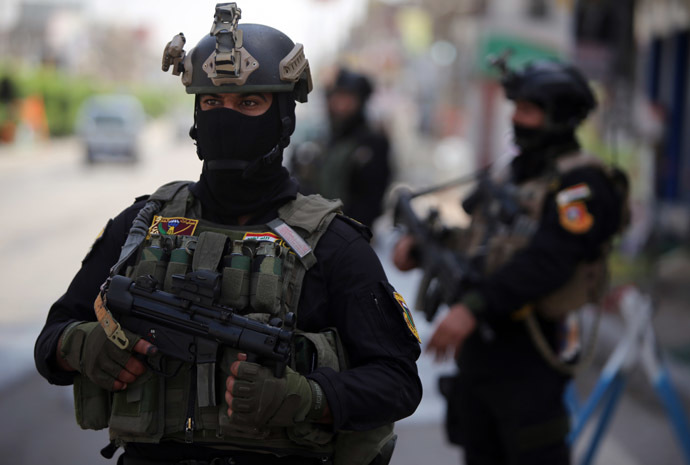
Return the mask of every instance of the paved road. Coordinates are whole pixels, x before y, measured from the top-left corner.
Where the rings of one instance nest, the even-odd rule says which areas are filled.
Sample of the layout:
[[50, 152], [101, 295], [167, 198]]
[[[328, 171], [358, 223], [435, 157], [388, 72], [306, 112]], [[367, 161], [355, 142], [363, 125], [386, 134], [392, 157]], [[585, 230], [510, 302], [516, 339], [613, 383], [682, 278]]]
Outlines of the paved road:
[[[80, 147], [72, 140], [37, 147], [34, 151], [0, 149], [0, 195], [12, 201], [4, 203], [5, 239], [0, 244], [3, 263], [0, 274], [0, 382], [0, 463], [23, 465], [112, 463], [100, 458], [97, 452], [107, 441], [105, 432], [82, 431], [74, 423], [70, 389], [50, 386], [33, 370], [32, 347], [50, 303], [63, 292], [91, 243], [110, 215], [118, 212], [134, 198], [169, 180], [195, 178], [200, 170], [191, 142], [175, 140], [164, 126], [154, 125], [148, 132], [141, 162], [136, 165], [110, 164], [87, 166], [82, 163]], [[595, 462], [602, 465], [680, 464], [680, 454], [659, 405], [626, 395]], [[443, 403], [435, 388], [438, 374], [452, 370], [452, 365], [436, 365], [424, 355], [418, 362], [425, 392], [422, 404], [413, 416], [398, 423], [399, 440], [392, 464], [411, 465], [431, 461], [435, 464], [462, 464], [460, 450], [446, 444], [442, 427]], [[377, 232], [376, 247], [395, 287], [412, 303], [419, 274], [403, 274], [391, 269], [388, 254], [395, 238], [384, 222]], [[423, 340], [428, 340], [433, 328], [417, 316], [417, 323]], [[597, 372], [592, 370], [579, 383], [585, 390], [591, 388]]]

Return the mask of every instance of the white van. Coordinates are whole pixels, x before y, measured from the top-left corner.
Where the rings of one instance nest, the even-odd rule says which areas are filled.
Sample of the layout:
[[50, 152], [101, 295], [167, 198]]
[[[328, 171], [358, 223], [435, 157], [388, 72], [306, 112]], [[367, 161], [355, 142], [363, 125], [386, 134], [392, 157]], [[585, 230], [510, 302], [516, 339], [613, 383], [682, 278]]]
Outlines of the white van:
[[77, 134], [84, 142], [86, 150], [86, 159], [88, 163], [109, 159], [121, 160], [133, 162], [137, 160], [138, 156], [139, 135], [146, 120], [145, 113], [141, 104], [136, 97], [126, 94], [102, 94], [90, 97], [82, 104], [77, 121]]

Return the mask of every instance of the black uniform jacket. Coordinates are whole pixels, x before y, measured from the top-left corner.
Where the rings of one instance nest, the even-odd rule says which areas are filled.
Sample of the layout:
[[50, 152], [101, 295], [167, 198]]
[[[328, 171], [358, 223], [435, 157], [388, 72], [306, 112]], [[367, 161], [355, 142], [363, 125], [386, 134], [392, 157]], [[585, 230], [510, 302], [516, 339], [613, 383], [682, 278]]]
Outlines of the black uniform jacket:
[[[314, 332], [330, 327], [337, 328], [347, 352], [351, 368], [339, 374], [330, 369], [319, 369], [307, 376], [318, 382], [325, 392], [334, 420], [334, 429], [366, 430], [407, 417], [414, 412], [421, 399], [422, 389], [415, 362], [420, 353], [419, 344], [406, 325], [400, 305], [395, 300], [380, 261], [368, 243], [369, 231], [345, 217], [337, 216], [314, 249], [318, 263], [306, 273], [297, 316], [297, 327], [305, 331]], [[146, 201], [139, 200], [108, 223], [102, 235], [93, 245], [65, 294], [51, 306], [45, 325], [35, 345], [35, 361], [39, 372], [52, 384], [71, 385], [74, 374], [62, 371], [56, 367], [55, 358], [58, 339], [65, 326], [74, 321], [95, 320], [93, 302], [112, 265], [116, 262], [134, 217]], [[251, 220], [250, 224], [265, 224], [277, 216], [276, 211]]]
[[351, 155], [353, 157], [351, 171], [347, 186], [347, 203], [344, 207], [345, 214], [370, 227], [382, 212], [384, 195], [389, 185], [392, 174], [392, 168], [390, 164], [390, 146], [387, 136], [383, 133], [371, 130], [365, 121], [347, 136], [331, 141], [331, 145], [341, 143], [347, 143], [348, 139], [356, 140], [356, 147]]

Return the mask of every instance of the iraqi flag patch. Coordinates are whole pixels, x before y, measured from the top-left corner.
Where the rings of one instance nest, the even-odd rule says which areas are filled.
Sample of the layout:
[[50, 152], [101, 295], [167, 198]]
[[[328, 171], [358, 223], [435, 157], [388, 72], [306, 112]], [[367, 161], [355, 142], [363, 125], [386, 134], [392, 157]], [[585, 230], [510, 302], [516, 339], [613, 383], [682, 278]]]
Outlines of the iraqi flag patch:
[[272, 242], [276, 242], [281, 241], [281, 238], [277, 235], [271, 232], [248, 232], [243, 236], [243, 240], [265, 241]]
[[564, 189], [559, 192], [556, 197], [556, 201], [559, 206], [563, 206], [579, 201], [588, 200], [591, 196], [591, 191], [589, 187], [586, 183], [581, 183]]

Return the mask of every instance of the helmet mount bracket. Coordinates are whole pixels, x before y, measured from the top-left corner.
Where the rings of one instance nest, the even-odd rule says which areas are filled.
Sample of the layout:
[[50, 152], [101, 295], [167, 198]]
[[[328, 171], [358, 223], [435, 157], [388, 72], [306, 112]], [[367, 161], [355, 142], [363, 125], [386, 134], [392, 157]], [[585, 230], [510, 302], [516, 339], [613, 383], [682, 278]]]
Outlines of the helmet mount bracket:
[[259, 68], [259, 63], [243, 46], [243, 31], [237, 28], [239, 19], [241, 19], [241, 10], [235, 2], [217, 4], [212, 28], [209, 34], [216, 38], [216, 49], [201, 66], [215, 86], [230, 84], [243, 85], [251, 73]]
[[186, 57], [186, 54], [183, 48], [186, 42], [186, 38], [182, 32], [180, 32], [167, 44], [164, 50], [162, 62], [162, 71], [167, 72], [172, 66], [172, 71], [173, 75], [180, 75], [180, 73], [184, 72], [184, 61]]

